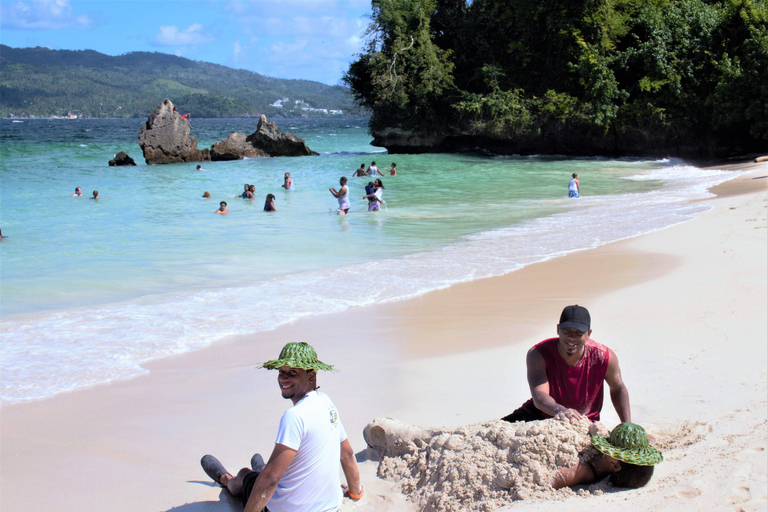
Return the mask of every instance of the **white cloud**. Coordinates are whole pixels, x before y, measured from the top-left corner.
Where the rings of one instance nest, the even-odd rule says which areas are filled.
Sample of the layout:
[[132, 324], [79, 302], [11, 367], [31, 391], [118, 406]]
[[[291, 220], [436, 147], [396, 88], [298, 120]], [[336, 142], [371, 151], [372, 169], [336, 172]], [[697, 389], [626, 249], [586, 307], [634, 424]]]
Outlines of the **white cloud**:
[[241, 50], [241, 45], [239, 41], [235, 41], [233, 45], [232, 60], [232, 61], [236, 63], [238, 62]]
[[202, 33], [203, 26], [198, 23], [194, 23], [186, 29], [181, 30], [177, 27], [172, 25], [160, 26], [160, 31], [156, 38], [156, 43], [163, 46], [194, 46], [209, 43], [213, 41], [212, 37], [206, 35]]
[[10, 4], [6, 3], [0, 4], [0, 25], [4, 28], [50, 30], [69, 28], [86, 29], [91, 27], [92, 22], [88, 15], [74, 15], [69, 0], [35, 0], [27, 1], [19, 0]]

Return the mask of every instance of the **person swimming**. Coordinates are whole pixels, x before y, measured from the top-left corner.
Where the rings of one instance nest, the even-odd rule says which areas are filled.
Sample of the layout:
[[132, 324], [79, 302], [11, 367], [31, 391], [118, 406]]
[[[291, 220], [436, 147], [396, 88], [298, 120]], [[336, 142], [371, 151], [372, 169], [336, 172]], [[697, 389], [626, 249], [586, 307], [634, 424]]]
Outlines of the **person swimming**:
[[276, 211], [275, 204], [274, 206], [275, 197], [274, 195], [270, 193], [271, 194], [267, 194], [264, 207], [264, 211], [267, 212], [272, 212]]
[[98, 200], [98, 196], [99, 194], [98, 190], [94, 190], [93, 192], [93, 196], [90, 198], [88, 199]]
[[72, 197], [80, 197], [82, 196], [82, 192], [81, 187], [76, 187], [75, 191], [76, 192], [72, 194]]
[[227, 206], [227, 202], [225, 201], [221, 201], [220, 204], [220, 208], [214, 213], [221, 214], [225, 214], [229, 212], [229, 210], [225, 207]]

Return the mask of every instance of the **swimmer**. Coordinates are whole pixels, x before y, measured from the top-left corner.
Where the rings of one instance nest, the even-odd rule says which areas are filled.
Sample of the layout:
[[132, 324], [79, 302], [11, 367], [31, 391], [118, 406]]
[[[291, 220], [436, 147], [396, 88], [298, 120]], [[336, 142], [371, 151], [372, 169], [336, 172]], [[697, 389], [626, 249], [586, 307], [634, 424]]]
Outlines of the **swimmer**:
[[363, 177], [367, 175], [365, 168], [365, 164], [363, 163], [362, 163], [359, 169], [357, 169], [353, 175], [353, 177]]
[[230, 211], [226, 208], [227, 204], [225, 201], [221, 201], [220, 204], [220, 208], [214, 213], [221, 214], [225, 214], [229, 212]]
[[267, 194], [264, 207], [264, 211], [267, 212], [272, 212], [276, 211], [275, 205], [274, 204], [275, 196], [272, 194]]
[[244, 190], [242, 194], [234, 196], [235, 198], [240, 197], [244, 199], [247, 199], [250, 188], [249, 190], [250, 185], [246, 183], [245, 185], [244, 183]]
[[286, 172], [284, 176], [284, 184], [281, 186], [284, 188], [291, 191], [294, 190], [294, 185], [289, 172]]
[[397, 173], [396, 167], [396, 163], [394, 161], [391, 165], [391, 168], [385, 170], [389, 171], [391, 176], [395, 176]]
[[573, 172], [572, 179], [569, 183], [568, 192], [569, 197], [578, 198], [580, 197], [580, 184], [578, 178], [578, 174]]
[[211, 197], [209, 192], [207, 191], [205, 191], [202, 197], [205, 198], [209, 198]]
[[99, 194], [98, 190], [94, 190], [93, 192], [93, 196], [90, 198], [88, 199], [98, 200], [98, 196]]
[[246, 199], [249, 200], [254, 200], [255, 198], [255, 185], [251, 184], [249, 187]]
[[373, 160], [367, 171], [367, 175], [370, 177], [374, 177], [378, 174], [379, 175], [384, 176], [376, 166], [376, 162], [374, 161]]
[[347, 186], [347, 177], [341, 177], [339, 181], [340, 189], [330, 188], [329, 189], [333, 196], [337, 198], [339, 205], [339, 207], [337, 211], [339, 215], [346, 215], [350, 209], [349, 198], [349, 190]]
[[199, 171], [204, 171], [206, 170], [202, 169], [201, 165], [197, 165], [196, 170]]
[[604, 427], [598, 423], [594, 425], [605, 433], [591, 436], [592, 445], [599, 454], [592, 456], [584, 455], [577, 464], [557, 471], [553, 476], [550, 482], [553, 488], [558, 489], [567, 486], [595, 483], [610, 475], [610, 482], [616, 487], [637, 489], [647, 484], [653, 473], [653, 466], [663, 461], [663, 455], [650, 444], [647, 434], [642, 427], [633, 423], [623, 422], [608, 435]]
[[0, 240], [2, 240], [4, 238], [6, 237], [2, 235], [1, 228], [0, 230]]
[[72, 194], [72, 197], [81, 197], [82, 195], [82, 191], [80, 187], [76, 187], [75, 191], [76, 192]]

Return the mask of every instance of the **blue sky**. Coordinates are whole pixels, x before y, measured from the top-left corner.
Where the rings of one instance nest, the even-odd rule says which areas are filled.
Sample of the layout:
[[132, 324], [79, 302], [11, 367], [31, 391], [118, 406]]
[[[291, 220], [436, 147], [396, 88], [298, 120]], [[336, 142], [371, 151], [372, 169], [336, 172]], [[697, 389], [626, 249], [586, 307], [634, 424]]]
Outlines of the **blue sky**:
[[73, 50], [92, 49], [112, 56], [135, 51], [161, 52], [252, 71], [271, 77], [313, 80], [333, 85], [338, 84], [348, 65], [362, 49], [365, 30], [369, 22], [370, 0], [126, 0], [0, 0], [0, 43], [14, 47], [42, 47]]

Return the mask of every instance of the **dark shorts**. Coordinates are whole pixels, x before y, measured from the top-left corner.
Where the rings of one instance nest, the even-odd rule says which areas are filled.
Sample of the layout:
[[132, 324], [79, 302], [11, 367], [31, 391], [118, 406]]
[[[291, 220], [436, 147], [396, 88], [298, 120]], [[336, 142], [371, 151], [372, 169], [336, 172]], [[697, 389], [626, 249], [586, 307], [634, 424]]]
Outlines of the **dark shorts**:
[[[252, 491], [257, 478], [260, 473], [255, 471], [251, 471], [243, 477], [243, 484], [242, 501], [244, 507], [246, 505]], [[268, 508], [264, 507], [263, 512], [268, 512]]]
[[525, 421], [523, 422], [535, 421], [543, 419], [540, 415], [536, 415], [522, 408], [517, 408], [514, 412], [500, 419], [504, 421], [510, 422], [514, 422]]

